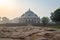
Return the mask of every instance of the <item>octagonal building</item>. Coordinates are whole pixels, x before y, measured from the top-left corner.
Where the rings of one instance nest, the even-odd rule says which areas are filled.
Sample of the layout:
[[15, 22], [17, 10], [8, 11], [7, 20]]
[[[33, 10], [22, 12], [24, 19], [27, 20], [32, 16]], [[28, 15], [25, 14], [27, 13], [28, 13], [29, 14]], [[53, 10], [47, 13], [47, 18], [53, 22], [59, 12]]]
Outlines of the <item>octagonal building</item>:
[[24, 13], [19, 19], [19, 23], [25, 25], [40, 25], [40, 19], [34, 12], [29, 9], [29, 10]]

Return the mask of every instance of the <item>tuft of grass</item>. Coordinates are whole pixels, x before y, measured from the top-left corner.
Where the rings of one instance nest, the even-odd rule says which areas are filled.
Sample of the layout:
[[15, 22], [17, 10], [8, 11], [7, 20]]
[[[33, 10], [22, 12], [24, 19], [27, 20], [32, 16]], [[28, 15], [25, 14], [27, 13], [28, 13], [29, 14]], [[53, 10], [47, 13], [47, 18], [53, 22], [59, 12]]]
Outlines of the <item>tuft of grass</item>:
[[48, 27], [60, 29], [60, 26], [45, 26]]
[[56, 28], [60, 29], [60, 26], [53, 26], [51, 27]]

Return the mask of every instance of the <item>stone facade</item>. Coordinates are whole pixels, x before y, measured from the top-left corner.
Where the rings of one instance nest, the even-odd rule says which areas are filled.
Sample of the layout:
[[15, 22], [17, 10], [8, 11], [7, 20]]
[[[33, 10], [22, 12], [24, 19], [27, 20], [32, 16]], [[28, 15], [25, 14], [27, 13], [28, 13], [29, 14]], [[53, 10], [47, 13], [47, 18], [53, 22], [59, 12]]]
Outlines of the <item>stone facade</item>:
[[40, 19], [34, 12], [33, 13], [30, 9], [22, 15], [19, 19], [19, 22], [22, 24], [31, 25], [35, 25], [33, 24], [37, 25], [40, 24]]

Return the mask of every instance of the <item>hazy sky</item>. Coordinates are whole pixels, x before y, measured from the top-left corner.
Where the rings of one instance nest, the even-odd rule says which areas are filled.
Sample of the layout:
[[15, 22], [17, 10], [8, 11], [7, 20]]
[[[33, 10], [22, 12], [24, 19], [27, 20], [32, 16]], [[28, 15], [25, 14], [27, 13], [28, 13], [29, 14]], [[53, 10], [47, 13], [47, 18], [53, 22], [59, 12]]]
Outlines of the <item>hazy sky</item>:
[[22, 14], [26, 12], [29, 8], [34, 12], [40, 17], [47, 16], [49, 17], [51, 12], [52, 12], [58, 8], [60, 7], [60, 0], [0, 0], [0, 16], [3, 17], [5, 16], [11, 19], [17, 17], [21, 16]]

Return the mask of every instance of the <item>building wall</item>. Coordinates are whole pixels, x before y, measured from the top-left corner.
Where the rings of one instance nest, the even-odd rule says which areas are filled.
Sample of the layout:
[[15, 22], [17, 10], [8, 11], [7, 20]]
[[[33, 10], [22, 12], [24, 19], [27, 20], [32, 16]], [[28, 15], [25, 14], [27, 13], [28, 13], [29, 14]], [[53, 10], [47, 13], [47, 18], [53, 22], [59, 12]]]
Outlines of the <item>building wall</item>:
[[35, 25], [40, 24], [40, 18], [20, 18], [19, 21], [20, 24], [24, 24], [28, 25], [31, 24], [31, 25], [35, 24], [37, 24]]

